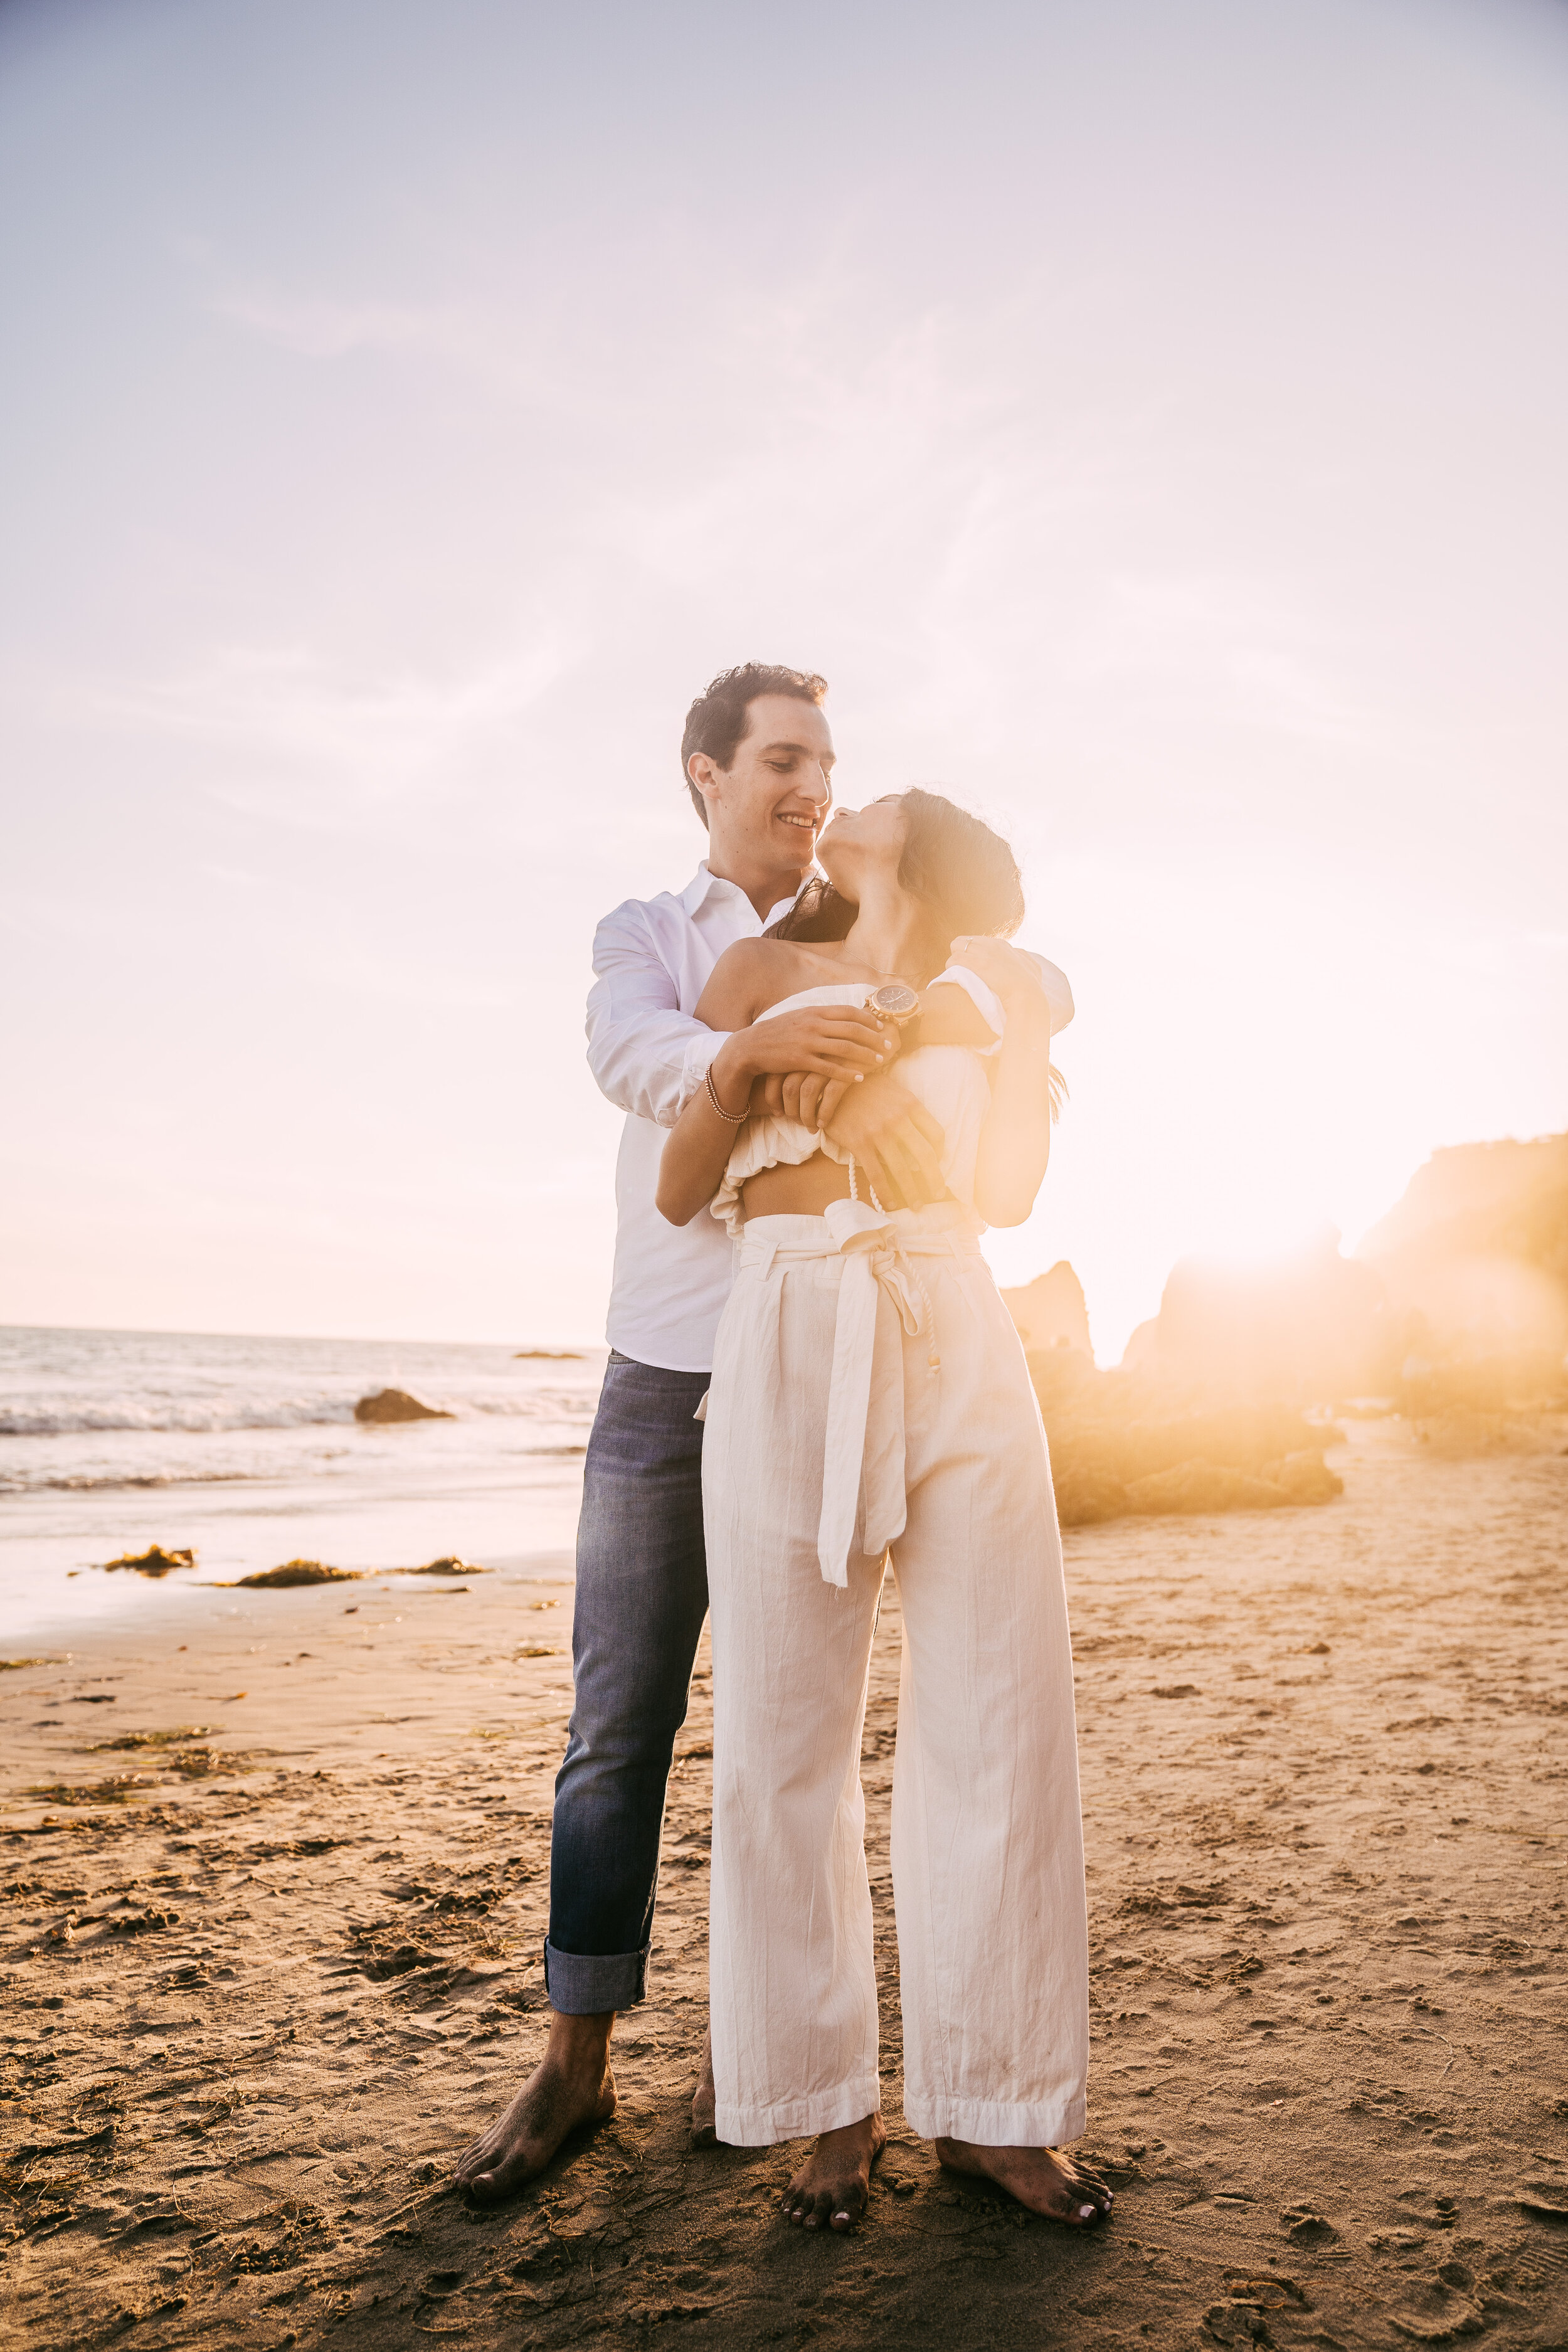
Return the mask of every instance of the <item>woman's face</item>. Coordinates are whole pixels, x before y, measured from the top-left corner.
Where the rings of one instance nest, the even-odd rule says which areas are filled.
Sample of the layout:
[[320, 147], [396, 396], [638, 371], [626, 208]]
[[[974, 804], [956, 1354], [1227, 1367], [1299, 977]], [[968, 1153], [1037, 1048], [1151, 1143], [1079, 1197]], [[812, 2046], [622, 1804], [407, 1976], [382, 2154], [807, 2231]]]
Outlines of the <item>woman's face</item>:
[[888, 794], [858, 810], [840, 807], [821, 836], [817, 852], [818, 861], [831, 882], [847, 897], [858, 898], [862, 878], [869, 875], [896, 878], [907, 838], [908, 823], [900, 794]]

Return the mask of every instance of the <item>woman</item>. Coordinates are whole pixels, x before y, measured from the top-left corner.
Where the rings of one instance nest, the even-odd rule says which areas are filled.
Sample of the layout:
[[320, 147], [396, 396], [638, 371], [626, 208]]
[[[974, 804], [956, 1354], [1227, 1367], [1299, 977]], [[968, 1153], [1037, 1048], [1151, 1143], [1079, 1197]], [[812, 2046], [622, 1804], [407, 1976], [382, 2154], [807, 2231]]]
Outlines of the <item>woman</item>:
[[[1001, 942], [1024, 913], [1016, 865], [998, 835], [939, 796], [916, 791], [836, 816], [818, 850], [830, 887], [766, 937], [726, 950], [697, 1009], [727, 1039], [665, 1147], [658, 1202], [675, 1223], [710, 1207], [739, 1238], [737, 1279], [720, 1327], [703, 1449], [715, 1696], [710, 2027], [720, 2138], [742, 2145], [820, 2135], [784, 2200], [791, 2220], [847, 2230], [860, 2215], [881, 2144], [875, 1978], [858, 1766], [871, 1635], [889, 1549], [905, 1616], [891, 1842], [905, 2042], [906, 2116], [950, 2167], [992, 2177], [1035, 2210], [1087, 2227], [1110, 2210], [1110, 2191], [1054, 2147], [1082, 2131], [1088, 2033], [1086, 1929], [1070, 1661], [1059, 1543], [1043, 1429], [1017, 1338], [977, 1244], [981, 1223], [1017, 1223], [1030, 1212], [1050, 1149], [1049, 1015], [1034, 965]], [[825, 1121], [835, 1093], [901, 1048], [900, 1077], [942, 1128], [945, 1198], [921, 1211], [885, 1211], [828, 1138], [795, 1119], [747, 1114], [755, 1076], [803, 1070]], [[1005, 1035], [989, 1052], [918, 1043], [921, 991], [956, 985], [1002, 1000]]]

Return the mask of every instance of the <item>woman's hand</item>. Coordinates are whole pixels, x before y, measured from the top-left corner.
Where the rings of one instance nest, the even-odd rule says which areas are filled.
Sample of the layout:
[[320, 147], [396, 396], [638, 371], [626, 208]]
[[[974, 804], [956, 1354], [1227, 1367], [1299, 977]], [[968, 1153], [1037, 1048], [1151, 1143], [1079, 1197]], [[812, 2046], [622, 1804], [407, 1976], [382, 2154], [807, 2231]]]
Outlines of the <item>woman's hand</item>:
[[948, 966], [963, 965], [994, 991], [1008, 1012], [1049, 1012], [1040, 969], [1033, 958], [1002, 940], [988, 936], [954, 938], [952, 944]]
[[882, 1067], [897, 1053], [897, 1034], [862, 1007], [822, 1004], [759, 1019], [747, 1028], [732, 1032], [713, 1060], [713, 1077], [722, 1101], [740, 1109], [754, 1079], [773, 1075], [798, 1074], [852, 1083]]

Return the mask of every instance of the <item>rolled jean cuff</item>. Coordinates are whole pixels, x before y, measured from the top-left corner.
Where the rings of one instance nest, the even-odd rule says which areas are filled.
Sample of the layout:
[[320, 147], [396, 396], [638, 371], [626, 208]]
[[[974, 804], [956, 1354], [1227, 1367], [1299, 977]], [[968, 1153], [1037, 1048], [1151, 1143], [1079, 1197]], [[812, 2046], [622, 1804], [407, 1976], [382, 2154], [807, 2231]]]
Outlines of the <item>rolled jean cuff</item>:
[[552, 2008], [564, 2014], [593, 2015], [625, 2010], [644, 2000], [648, 1947], [633, 1953], [602, 1956], [572, 1954], [554, 1948], [547, 1938], [543, 1953], [547, 1993]]

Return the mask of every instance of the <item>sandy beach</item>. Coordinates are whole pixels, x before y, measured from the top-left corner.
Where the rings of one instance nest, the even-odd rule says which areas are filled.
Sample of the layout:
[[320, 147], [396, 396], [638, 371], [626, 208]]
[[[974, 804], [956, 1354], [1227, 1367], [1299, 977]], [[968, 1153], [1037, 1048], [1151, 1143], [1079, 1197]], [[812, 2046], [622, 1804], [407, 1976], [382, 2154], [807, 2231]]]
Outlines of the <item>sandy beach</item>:
[[1332, 1456], [1347, 1491], [1328, 1508], [1086, 1528], [1068, 1536], [1089, 1874], [1094, 2040], [1089, 2139], [1120, 2189], [1111, 2228], [1077, 2238], [944, 2173], [901, 2124], [899, 2011], [886, 1846], [900, 1620], [890, 1587], [878, 1637], [865, 1748], [890, 2138], [864, 2227], [844, 2241], [802, 2237], [774, 2211], [794, 2150], [690, 2149], [686, 2108], [703, 2032], [710, 1691], [701, 1667], [672, 1786], [651, 1996], [616, 2037], [619, 2112], [500, 2210], [471, 2210], [449, 2184], [451, 2160], [541, 2047], [550, 1792], [569, 1705], [570, 1555], [542, 1552], [491, 1575], [258, 1592], [138, 1585], [124, 1610], [4, 1673], [8, 2334], [37, 2347], [407, 2346], [440, 2335], [483, 2346], [1186, 2345], [1568, 2344], [1568, 1960], [1563, 1678], [1568, 1465], [1560, 1454], [1436, 1462], [1387, 1422], [1358, 1427]]

